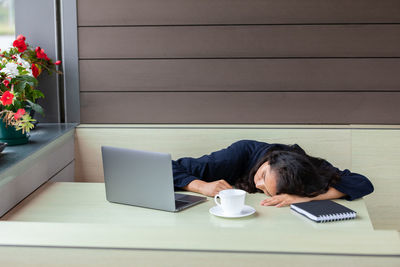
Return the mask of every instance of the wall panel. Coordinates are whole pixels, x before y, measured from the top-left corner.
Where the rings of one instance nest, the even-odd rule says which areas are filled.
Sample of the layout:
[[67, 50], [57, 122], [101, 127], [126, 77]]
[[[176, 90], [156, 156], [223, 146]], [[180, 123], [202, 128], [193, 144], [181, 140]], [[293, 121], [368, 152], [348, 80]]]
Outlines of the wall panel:
[[387, 23], [400, 22], [400, 3], [396, 0], [351, 0], [309, 0], [305, 1], [289, 0], [249, 0], [243, 1], [231, 0], [125, 0], [78, 0], [79, 26], [116, 25], [170, 25], [205, 24], [271, 24], [326, 23]]
[[76, 153], [76, 168], [75, 177], [78, 182], [104, 182], [104, 178], [101, 154], [101, 146], [111, 146], [159, 152], [170, 153], [173, 159], [184, 157], [198, 157], [222, 149], [239, 140], [257, 140], [269, 143], [299, 144], [308, 154], [328, 159], [335, 167], [342, 169], [351, 168], [351, 130], [347, 128], [324, 128], [309, 126], [300, 127], [290, 126], [281, 129], [279, 125], [258, 125], [254, 126], [238, 125], [215, 126], [205, 125], [153, 125], [115, 125], [98, 125], [94, 126], [82, 124], [77, 128], [75, 141]]
[[81, 79], [80, 84], [81, 91], [197, 91], [398, 91], [400, 82], [400, 59], [373, 59], [204, 59], [126, 60], [80, 60]]
[[101, 92], [97, 93], [81, 93], [81, 123], [188, 123], [299, 123], [316, 123], [323, 124], [329, 122], [334, 122], [344, 124], [349, 124], [355, 121], [366, 124], [383, 123], [400, 123], [400, 93], [356, 92], [349, 93], [333, 92], [320, 93], [316, 92], [171, 92], [154, 92], [150, 93], [134, 92], [123, 93]]
[[400, 57], [400, 25], [253, 25], [249, 26], [194, 26], [130, 27], [79, 27], [79, 51], [81, 59], [106, 58], [237, 58], [250, 57], [254, 58], [265, 57]]
[[400, 197], [399, 193], [400, 187], [400, 132], [396, 130], [365, 130], [359, 129], [352, 132], [353, 139], [352, 146], [352, 171], [359, 172], [369, 177], [375, 188], [375, 192], [366, 198], [366, 202], [375, 228], [386, 229], [400, 229]]
[[307, 1], [287, 0], [251, 0], [247, 1], [227, 0], [114, 0], [78, 0], [78, 33], [79, 37], [81, 117], [83, 123], [311, 123], [319, 124], [359, 123], [394, 124], [399, 123], [399, 109], [400, 77], [397, 72], [400, 66], [400, 0], [375, 0], [311, 0]]

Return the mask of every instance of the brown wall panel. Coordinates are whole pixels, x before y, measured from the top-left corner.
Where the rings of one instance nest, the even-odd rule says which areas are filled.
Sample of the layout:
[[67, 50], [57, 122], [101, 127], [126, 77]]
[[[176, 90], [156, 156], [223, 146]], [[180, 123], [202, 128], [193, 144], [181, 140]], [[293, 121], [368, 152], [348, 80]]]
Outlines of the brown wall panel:
[[79, 51], [81, 59], [90, 58], [203, 58], [248, 57], [389, 57], [400, 56], [400, 25], [280, 25], [268, 26], [195, 26], [137, 27], [92, 27], [79, 29]]
[[397, 72], [400, 68], [400, 0], [310, 0], [306, 1], [290, 0], [251, 0], [247, 1], [227, 0], [78, 0], [81, 106], [82, 122], [87, 123], [353, 123], [399, 123], [400, 77]]
[[311, 0], [304, 1], [292, 0], [245, 0], [241, 1], [233, 0], [112, 0], [78, 0], [78, 20], [79, 26], [116, 25], [171, 25], [194, 24], [277, 24], [320, 23], [400, 23], [400, 0]]
[[190, 59], [168, 60], [80, 60], [80, 66], [81, 77], [80, 84], [81, 91], [400, 91], [400, 59], [395, 58], [391, 59]]
[[81, 123], [88, 123], [315, 123], [319, 124], [332, 123], [346, 124], [351, 123], [379, 124], [390, 123], [400, 123], [400, 92], [386, 93], [364, 92], [354, 93], [326, 92], [241, 92], [198, 92], [164, 93], [160, 92], [154, 93], [121, 93], [81, 93]]

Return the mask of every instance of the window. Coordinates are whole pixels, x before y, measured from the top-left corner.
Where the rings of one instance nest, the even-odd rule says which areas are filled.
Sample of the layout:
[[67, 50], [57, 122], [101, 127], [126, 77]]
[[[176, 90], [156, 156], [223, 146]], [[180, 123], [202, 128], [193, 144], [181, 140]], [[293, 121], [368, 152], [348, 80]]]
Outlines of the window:
[[0, 0], [0, 49], [3, 49], [2, 50], [11, 46], [15, 38], [15, 23], [14, 16], [15, 18], [14, 7], [14, 1], [16, 0]]

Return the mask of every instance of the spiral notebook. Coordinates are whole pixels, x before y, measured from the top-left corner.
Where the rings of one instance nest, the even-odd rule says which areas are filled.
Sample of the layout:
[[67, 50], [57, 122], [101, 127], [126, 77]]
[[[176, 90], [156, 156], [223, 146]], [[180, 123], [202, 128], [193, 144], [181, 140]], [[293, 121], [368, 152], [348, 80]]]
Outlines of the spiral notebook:
[[347, 220], [356, 218], [356, 212], [342, 205], [330, 200], [320, 200], [316, 201], [292, 204], [289, 206], [295, 211], [301, 214], [314, 221], [319, 222], [326, 222], [342, 220]]

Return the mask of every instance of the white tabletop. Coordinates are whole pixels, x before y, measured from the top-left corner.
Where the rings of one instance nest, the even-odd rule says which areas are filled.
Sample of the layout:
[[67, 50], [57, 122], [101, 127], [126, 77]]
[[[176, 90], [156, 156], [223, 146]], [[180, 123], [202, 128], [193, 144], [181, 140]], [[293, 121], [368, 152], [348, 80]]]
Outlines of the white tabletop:
[[63, 183], [48, 183], [35, 192], [2, 218], [2, 220], [19, 221], [89, 223], [124, 224], [134, 225], [135, 227], [150, 226], [176, 227], [182, 229], [186, 228], [191, 229], [195, 227], [218, 231], [222, 228], [242, 228], [257, 229], [261, 231], [269, 229], [295, 229], [299, 231], [304, 231], [309, 229], [326, 230], [373, 229], [369, 217], [364, 201], [360, 199], [355, 201], [337, 200], [336, 201], [356, 211], [358, 216], [355, 220], [341, 221], [329, 223], [316, 223], [295, 212], [288, 207], [281, 208], [261, 206], [259, 202], [267, 197], [263, 193], [247, 194], [245, 203], [256, 209], [256, 213], [250, 216], [242, 218], [221, 218], [210, 214], [209, 209], [215, 205], [213, 198], [209, 198], [205, 202], [176, 213], [169, 212], [107, 202], [105, 195], [105, 188], [103, 183]]
[[1, 244], [86, 247], [162, 249], [205, 251], [285, 252], [290, 253], [321, 253], [375, 255], [400, 255], [400, 241], [396, 231], [373, 231], [363, 200], [349, 202], [342, 200], [338, 201], [358, 212], [358, 218], [354, 220], [325, 223], [315, 223], [287, 208], [263, 207], [258, 204], [265, 196], [261, 194], [248, 194], [246, 202], [257, 210], [255, 214], [245, 218], [227, 219], [213, 216], [207, 211], [215, 204], [211, 198], [206, 202], [177, 213], [168, 212], [110, 203], [105, 200], [104, 183], [49, 183], [40, 189], [3, 217], [0, 227]]

